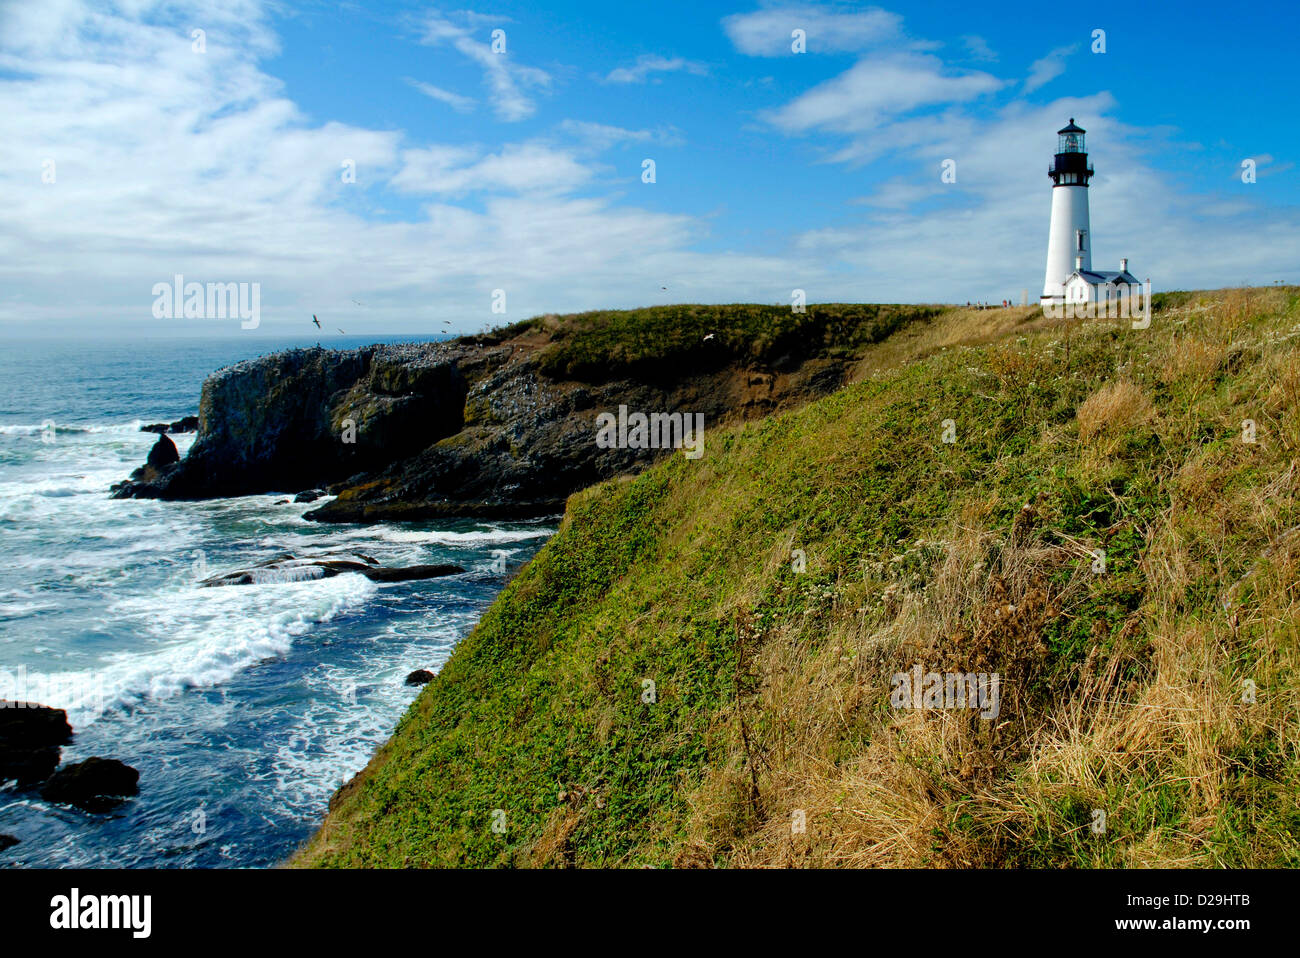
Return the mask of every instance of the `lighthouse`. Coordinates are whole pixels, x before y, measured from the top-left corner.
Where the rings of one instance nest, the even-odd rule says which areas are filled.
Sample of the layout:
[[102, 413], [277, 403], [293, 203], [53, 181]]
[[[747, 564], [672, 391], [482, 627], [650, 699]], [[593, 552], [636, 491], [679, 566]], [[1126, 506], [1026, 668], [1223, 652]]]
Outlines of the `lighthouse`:
[[[1119, 271], [1093, 270], [1088, 191], [1089, 180], [1093, 174], [1085, 148], [1085, 131], [1071, 119], [1067, 126], [1058, 131], [1058, 151], [1048, 172], [1053, 182], [1047, 265], [1043, 292], [1039, 302], [1046, 308], [1054, 308], [1063, 304], [1097, 307], [1115, 304], [1131, 307], [1140, 300], [1132, 299], [1139, 288], [1138, 279], [1128, 271], [1128, 258], [1121, 258]], [[1149, 279], [1143, 293], [1149, 300]]]
[[1085, 144], [1085, 131], [1070, 118], [1069, 124], [1058, 131], [1058, 151], [1048, 172], [1053, 182], [1050, 228], [1045, 280], [1041, 301], [1045, 304], [1064, 302], [1066, 281], [1074, 271], [1091, 272], [1091, 245], [1088, 192], [1089, 180], [1094, 171], [1089, 165]]

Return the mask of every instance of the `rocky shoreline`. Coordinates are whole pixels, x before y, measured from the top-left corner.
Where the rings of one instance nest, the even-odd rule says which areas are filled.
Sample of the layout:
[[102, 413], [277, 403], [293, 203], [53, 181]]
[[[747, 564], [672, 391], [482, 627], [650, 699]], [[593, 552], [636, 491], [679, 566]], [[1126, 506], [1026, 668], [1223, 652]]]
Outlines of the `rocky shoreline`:
[[722, 346], [706, 335], [685, 357], [669, 362], [557, 368], [546, 357], [558, 334], [529, 323], [496, 334], [435, 343], [370, 346], [353, 350], [295, 349], [240, 363], [212, 374], [202, 386], [195, 443], [183, 458], [164, 432], [143, 467], [111, 490], [114, 498], [198, 499], [325, 490], [335, 497], [305, 515], [321, 523], [464, 518], [511, 520], [561, 513], [568, 495], [599, 481], [640, 471], [670, 449], [601, 448], [595, 441], [597, 416], [625, 407], [640, 411], [703, 415], [707, 428], [757, 418], [832, 392], [843, 383], [853, 359], [830, 351], [818, 337], [792, 342], [777, 355], [753, 357], [741, 345]]

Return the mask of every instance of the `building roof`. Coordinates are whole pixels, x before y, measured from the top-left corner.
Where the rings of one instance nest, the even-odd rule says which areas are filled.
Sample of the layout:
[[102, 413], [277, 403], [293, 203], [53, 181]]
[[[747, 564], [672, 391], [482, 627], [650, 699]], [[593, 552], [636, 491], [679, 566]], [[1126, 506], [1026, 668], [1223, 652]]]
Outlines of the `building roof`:
[[1082, 133], [1087, 133], [1084, 129], [1075, 124], [1074, 118], [1070, 118], [1069, 124], [1065, 127], [1059, 130], [1057, 134]]
[[1115, 283], [1136, 284], [1140, 281], [1127, 271], [1109, 271], [1075, 270], [1067, 277], [1066, 282], [1077, 276], [1091, 285], [1100, 285], [1104, 283]]

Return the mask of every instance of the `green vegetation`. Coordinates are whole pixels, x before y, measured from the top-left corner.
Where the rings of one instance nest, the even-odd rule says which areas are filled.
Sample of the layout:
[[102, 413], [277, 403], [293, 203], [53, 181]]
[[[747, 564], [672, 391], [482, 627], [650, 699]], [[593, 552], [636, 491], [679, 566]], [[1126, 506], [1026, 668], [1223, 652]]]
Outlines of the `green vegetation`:
[[[1147, 331], [1116, 321], [997, 320], [955, 310], [928, 315], [924, 331], [899, 327], [900, 307], [881, 307], [851, 348], [883, 339], [869, 377], [801, 409], [707, 436], [704, 459], [667, 458], [633, 479], [606, 483], [572, 497], [560, 531], [508, 586], [364, 772], [337, 795], [326, 822], [293, 863], [322, 866], [1300, 866], [1300, 615], [1300, 361], [1300, 294], [1284, 288], [1164, 296]], [[565, 320], [550, 362], [567, 375], [678, 356], [708, 328], [711, 307], [594, 314]], [[891, 709], [889, 677], [920, 662], [927, 671], [997, 671], [1003, 678], [1000, 716], [988, 722], [967, 711]], [[833, 335], [840, 307], [811, 307], [804, 318], [738, 306], [727, 349], [772, 357], [786, 335]], [[1244, 441], [1243, 420], [1255, 423], [1255, 443]]]
[[541, 317], [531, 322], [551, 335], [552, 341], [541, 355], [542, 370], [555, 379], [604, 380], [635, 373], [679, 372], [682, 364], [704, 363], [717, 368], [733, 361], [779, 365], [782, 357], [793, 352], [837, 358], [854, 358], [867, 346], [880, 342], [911, 322], [940, 315], [941, 307], [901, 305], [851, 304], [809, 304], [803, 313], [794, 312], [790, 306], [740, 305], [683, 305], [598, 311], [562, 317]]

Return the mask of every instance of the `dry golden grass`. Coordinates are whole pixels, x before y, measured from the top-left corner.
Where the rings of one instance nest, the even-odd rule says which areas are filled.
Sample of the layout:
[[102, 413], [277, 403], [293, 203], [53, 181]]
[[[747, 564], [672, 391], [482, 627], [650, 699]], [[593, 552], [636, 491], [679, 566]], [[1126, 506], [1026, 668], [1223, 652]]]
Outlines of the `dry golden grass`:
[[1130, 430], [1148, 423], [1154, 416], [1154, 408], [1149, 398], [1140, 386], [1128, 380], [1118, 380], [1104, 386], [1082, 403], [1077, 412], [1080, 439], [1087, 444], [1099, 439], [1114, 440]]
[[1158, 371], [1161, 381], [1167, 384], [1183, 380], [1204, 383], [1211, 379], [1227, 357], [1227, 345], [1214, 343], [1193, 337], [1185, 337], [1174, 340], [1167, 352], [1165, 360]]
[[852, 382], [858, 381], [874, 372], [890, 369], [924, 358], [942, 350], [991, 342], [1014, 332], [1025, 332], [1062, 325], [1073, 320], [1047, 320], [1038, 306], [984, 309], [952, 308], [928, 321], [911, 324], [877, 345], [869, 347], [864, 358], [848, 378]]

